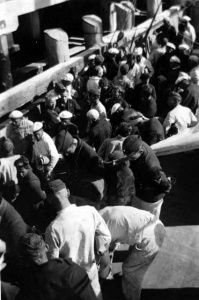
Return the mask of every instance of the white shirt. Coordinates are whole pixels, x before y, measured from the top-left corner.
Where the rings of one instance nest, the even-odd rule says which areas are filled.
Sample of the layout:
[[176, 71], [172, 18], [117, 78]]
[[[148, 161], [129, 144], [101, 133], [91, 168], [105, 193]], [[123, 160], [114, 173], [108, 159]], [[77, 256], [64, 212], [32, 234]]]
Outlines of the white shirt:
[[140, 75], [140, 69], [137, 63], [134, 63], [134, 65], [129, 71], [127, 75], [128, 78], [132, 81], [133, 87], [137, 84], [138, 84]]
[[143, 56], [142, 56], [141, 60], [138, 64], [140, 71], [139, 69], [140, 75], [140, 77], [143, 72], [144, 72], [145, 68], [148, 68], [149, 72], [151, 76], [154, 74], [154, 68], [152, 66], [150, 61]]
[[154, 253], [158, 250], [162, 243], [165, 235], [164, 227], [160, 220], [157, 220], [156, 217], [149, 212], [142, 210], [137, 209], [133, 207], [121, 206], [115, 206], [111, 207], [107, 207], [99, 211], [102, 217], [103, 217], [110, 231], [111, 235], [111, 242], [116, 244], [119, 243], [131, 245], [139, 245], [138, 247]]
[[15, 155], [5, 158], [1, 158], [0, 161], [0, 179], [3, 183], [4, 184], [8, 184], [12, 182], [12, 181], [16, 184], [18, 183], [17, 174], [17, 170], [15, 166], [14, 165], [15, 161], [20, 158], [20, 155]]
[[101, 78], [97, 76], [93, 76], [89, 78], [87, 82], [87, 90], [88, 92], [93, 90], [98, 91], [102, 90], [101, 89], [99, 85], [99, 80], [100, 82]]
[[[48, 152], [47, 154], [50, 159], [50, 161], [48, 165], [48, 170], [51, 171], [53, 170], [57, 163], [59, 159], [59, 154], [54, 143], [52, 138], [45, 132], [43, 132], [42, 139], [45, 145], [46, 151]], [[32, 158], [32, 162], [35, 162], [37, 159], [37, 152], [36, 154], [33, 150]], [[37, 143], [37, 141], [35, 137], [33, 139], [34, 144], [35, 143]], [[42, 153], [40, 154], [46, 155], [46, 153]]]
[[95, 235], [96, 236], [100, 237], [103, 242], [105, 247], [108, 249], [111, 238], [110, 233], [104, 221], [100, 215], [94, 207], [88, 206], [84, 206], [78, 207], [73, 204], [68, 207], [60, 211], [54, 221], [47, 227], [45, 235], [45, 240], [49, 247], [49, 258], [59, 258], [57, 257], [66, 258], [64, 257], [70, 258], [79, 265], [88, 271], [92, 265], [95, 261], [94, 244]]
[[178, 133], [183, 132], [187, 127], [191, 127], [197, 124], [197, 119], [196, 117], [188, 107], [185, 107], [179, 104], [172, 110], [168, 113], [166, 118], [165, 119], [163, 125], [165, 132], [168, 132], [169, 128], [170, 128], [171, 124], [176, 122], [176, 125], [178, 129]]

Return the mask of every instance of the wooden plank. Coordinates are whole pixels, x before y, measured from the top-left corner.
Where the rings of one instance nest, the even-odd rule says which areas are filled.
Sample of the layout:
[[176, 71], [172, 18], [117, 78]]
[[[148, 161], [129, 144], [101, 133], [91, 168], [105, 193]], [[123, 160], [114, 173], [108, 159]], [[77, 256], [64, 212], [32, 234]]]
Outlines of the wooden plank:
[[93, 53], [98, 53], [100, 49], [99, 46], [95, 45], [97, 46], [85, 51], [77, 56], [72, 58], [67, 62], [59, 64], [30, 79], [21, 84], [20, 84], [1, 94], [0, 95], [0, 117], [4, 116], [13, 110], [18, 108], [22, 106], [36, 97], [34, 96], [39, 96], [47, 92], [47, 88], [50, 83], [59, 79], [66, 73], [67, 73], [72, 66], [78, 66], [80, 70], [83, 66], [88, 56]]

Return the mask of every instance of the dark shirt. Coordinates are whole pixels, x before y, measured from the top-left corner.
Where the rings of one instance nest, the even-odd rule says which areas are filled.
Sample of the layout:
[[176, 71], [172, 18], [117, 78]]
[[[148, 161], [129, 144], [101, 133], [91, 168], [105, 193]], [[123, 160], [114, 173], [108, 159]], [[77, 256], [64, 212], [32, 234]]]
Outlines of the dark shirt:
[[157, 143], [165, 138], [164, 134], [164, 130], [162, 125], [159, 121], [159, 120], [154, 117], [142, 123], [137, 124], [138, 129], [143, 141], [147, 143], [150, 146], [156, 143]]
[[76, 115], [80, 113], [81, 112], [81, 108], [77, 102], [75, 101], [77, 100], [72, 99], [68, 99], [66, 103], [61, 99], [60, 100], [60, 101], [57, 106], [59, 107], [60, 111], [66, 110], [70, 112], [74, 115]]
[[45, 126], [45, 132], [49, 134], [52, 137], [54, 137], [56, 133], [55, 130], [56, 132], [56, 127], [58, 123], [60, 123], [59, 119], [58, 118], [59, 115], [56, 110], [48, 109], [45, 112], [45, 118], [44, 116]]
[[21, 289], [17, 298], [17, 300], [93, 300], [97, 299], [90, 284], [88, 276], [84, 270], [70, 259], [62, 259], [53, 259], [43, 264], [39, 265], [35, 265], [23, 271], [20, 284]]
[[112, 129], [111, 123], [105, 119], [102, 119], [91, 125], [90, 129], [88, 133], [88, 139], [87, 143], [96, 149], [97, 152], [99, 148], [105, 139], [111, 137]]
[[171, 25], [172, 26], [168, 26], [164, 24], [157, 29], [156, 30], [157, 33], [161, 33], [165, 36], [164, 37], [168, 38], [169, 42], [171, 42], [175, 44], [176, 40], [176, 31], [175, 27]]
[[135, 178], [136, 188], [136, 196], [143, 200], [147, 202], [152, 203], [156, 202], [162, 198], [166, 192], [170, 189], [170, 185], [167, 178], [160, 165], [160, 163], [157, 157], [151, 148], [144, 142], [142, 142], [143, 152], [141, 156], [137, 160], [129, 162]]
[[181, 94], [182, 98], [181, 105], [185, 106], [190, 108], [194, 114], [195, 114], [198, 107], [199, 91], [199, 86], [194, 84], [190, 84], [187, 89], [184, 90]]

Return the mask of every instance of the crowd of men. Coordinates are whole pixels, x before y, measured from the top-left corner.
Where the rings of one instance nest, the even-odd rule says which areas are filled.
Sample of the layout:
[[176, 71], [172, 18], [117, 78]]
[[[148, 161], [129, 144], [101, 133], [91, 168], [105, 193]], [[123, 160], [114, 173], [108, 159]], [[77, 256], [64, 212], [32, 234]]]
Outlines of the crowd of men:
[[[102, 299], [101, 285], [111, 272], [111, 254], [121, 244], [129, 244], [129, 253], [122, 266], [122, 285], [124, 298], [128, 300], [136, 300], [140, 299], [143, 278], [146, 271], [156, 256], [164, 241], [165, 232], [160, 216], [164, 195], [170, 192], [171, 183], [162, 169], [159, 160], [150, 146], [162, 140], [196, 125], [198, 121], [197, 117], [199, 93], [199, 58], [192, 54], [197, 36], [188, 16], [183, 16], [179, 23], [178, 33], [166, 17], [163, 25], [154, 32], [156, 39], [148, 58], [144, 56], [144, 48], [137, 46], [129, 53], [112, 47], [102, 55], [92, 54], [88, 59], [88, 65], [80, 72], [74, 67], [58, 82], [53, 82], [53, 87], [45, 96], [45, 103], [40, 112], [30, 120], [19, 110], [12, 111], [9, 116], [10, 122], [6, 129], [6, 135], [2, 142], [0, 164], [0, 185], [1, 189], [0, 208], [0, 252], [5, 254], [6, 267], [2, 262], [2, 289], [5, 299], [16, 299], [20, 300], [53, 299]], [[18, 285], [13, 292], [9, 283], [14, 281]]]

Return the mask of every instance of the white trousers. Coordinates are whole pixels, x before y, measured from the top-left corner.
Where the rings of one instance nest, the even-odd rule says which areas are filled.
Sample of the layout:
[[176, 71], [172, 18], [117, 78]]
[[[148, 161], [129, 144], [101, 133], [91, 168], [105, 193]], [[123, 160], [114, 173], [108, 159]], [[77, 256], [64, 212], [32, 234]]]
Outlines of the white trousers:
[[88, 270], [87, 271], [88, 276], [91, 282], [91, 285], [98, 300], [103, 300], [102, 296], [101, 289], [99, 282], [99, 278], [98, 273], [97, 265], [94, 263], [90, 269]]
[[129, 250], [129, 254], [123, 264], [122, 268], [123, 274], [122, 283], [123, 293], [126, 299], [127, 300], [139, 300], [141, 294], [142, 284], [144, 276], [148, 268], [153, 261], [163, 243], [165, 236], [165, 230], [163, 224], [158, 220], [143, 230], [143, 231], [140, 235], [140, 242], [134, 246], [130, 246]]

